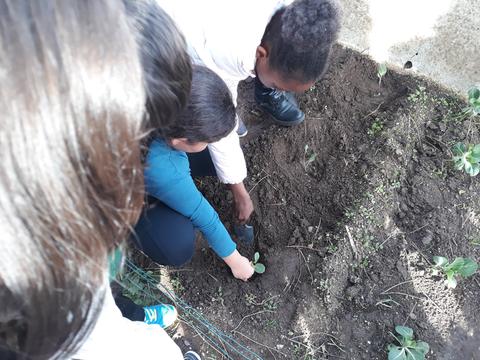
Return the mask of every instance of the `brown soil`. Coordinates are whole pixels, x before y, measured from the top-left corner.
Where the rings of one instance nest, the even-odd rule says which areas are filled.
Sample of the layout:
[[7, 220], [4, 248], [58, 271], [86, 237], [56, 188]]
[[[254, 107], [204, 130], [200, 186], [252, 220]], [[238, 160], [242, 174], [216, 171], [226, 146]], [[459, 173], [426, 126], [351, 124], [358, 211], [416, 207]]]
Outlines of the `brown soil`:
[[[255, 107], [252, 95], [252, 83], [244, 83], [239, 91], [245, 100], [240, 105], [241, 113], [251, 132], [243, 145], [249, 172], [247, 183], [256, 207], [253, 221], [256, 238], [254, 248], [239, 247], [246, 257], [259, 250], [267, 271], [246, 283], [234, 279], [224, 264], [201, 242], [198, 253], [186, 269], [170, 270], [182, 298], [200, 311], [213, 323], [247, 345], [265, 359], [387, 359], [386, 346], [394, 340], [390, 334], [395, 325], [405, 325], [414, 329], [416, 337], [431, 344], [427, 359], [480, 359], [480, 279], [478, 275], [460, 281], [455, 290], [446, 289], [441, 278], [431, 274], [432, 255], [471, 257], [480, 261], [480, 246], [474, 244], [480, 237], [479, 201], [480, 187], [478, 180], [452, 168], [450, 148], [457, 141], [479, 142], [478, 125], [470, 120], [454, 120], [464, 104], [447, 91], [422, 79], [389, 70], [379, 89], [375, 62], [358, 53], [338, 47], [335, 51], [329, 72], [314, 88], [298, 98], [306, 114], [306, 122], [295, 128], [278, 128]], [[215, 179], [199, 179], [199, 186], [227, 224], [231, 221], [231, 199], [225, 188]], [[205, 345], [200, 347], [206, 359], [221, 359], [219, 354]]]

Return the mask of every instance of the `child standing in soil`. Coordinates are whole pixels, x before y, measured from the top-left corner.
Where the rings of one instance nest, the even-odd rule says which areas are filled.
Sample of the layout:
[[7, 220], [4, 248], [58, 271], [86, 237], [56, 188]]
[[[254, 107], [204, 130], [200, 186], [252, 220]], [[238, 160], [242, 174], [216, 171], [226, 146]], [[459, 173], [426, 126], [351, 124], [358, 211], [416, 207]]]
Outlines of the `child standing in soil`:
[[144, 171], [146, 191], [153, 199], [153, 205], [146, 209], [135, 229], [135, 239], [138, 245], [150, 258], [160, 264], [179, 266], [189, 261], [193, 255], [195, 247], [195, 228], [200, 230], [212, 248], [227, 264], [236, 278], [246, 281], [253, 275], [253, 268], [248, 259], [240, 255], [235, 244], [219, 218], [216, 212], [195, 186], [192, 176], [215, 176], [215, 169], [206, 148], [208, 144], [222, 138], [235, 127], [235, 109], [227, 86], [215, 73], [204, 67], [194, 66], [191, 94], [186, 109], [182, 111], [173, 125], [164, 127], [158, 130], [149, 147]]
[[[325, 72], [331, 50], [339, 29], [338, 11], [334, 0], [247, 0], [243, 1], [217, 0], [204, 2], [185, 0], [156, 0], [174, 20], [186, 38], [188, 49], [194, 63], [208, 67], [220, 76], [229, 87], [235, 106], [237, 102], [237, 86], [240, 81], [250, 76], [255, 77], [255, 101], [278, 125], [291, 126], [301, 123], [305, 116], [299, 108], [294, 96], [291, 92], [303, 92], [311, 87]], [[246, 136], [247, 130], [242, 121], [238, 118], [238, 128], [219, 141], [209, 144], [208, 148], [220, 181], [228, 185], [233, 196], [235, 220], [243, 224], [248, 220], [254, 209], [250, 196], [243, 183], [247, 175], [246, 165], [237, 136]]]

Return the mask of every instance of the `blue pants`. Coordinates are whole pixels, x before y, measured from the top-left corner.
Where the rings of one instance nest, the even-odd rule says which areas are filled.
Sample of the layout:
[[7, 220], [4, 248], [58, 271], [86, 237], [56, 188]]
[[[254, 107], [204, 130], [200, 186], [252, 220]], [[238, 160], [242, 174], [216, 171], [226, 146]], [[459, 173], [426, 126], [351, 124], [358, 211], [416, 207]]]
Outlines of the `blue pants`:
[[[135, 228], [134, 241], [140, 250], [141, 250], [154, 261], [163, 265], [180, 266], [190, 261], [193, 255], [195, 247], [195, 230], [193, 225], [190, 220], [156, 199], [149, 197], [148, 204]], [[199, 153], [188, 154], [192, 176], [196, 177], [201, 176], [216, 176], [216, 172], [207, 148]]]
[[[163, 265], [180, 266], [188, 262], [192, 258], [195, 247], [195, 234], [193, 225], [189, 219], [170, 208], [158, 200], [153, 198], [148, 198], [148, 205], [144, 210], [135, 228], [135, 233], [133, 239], [137, 247], [153, 260], [158, 263]], [[207, 148], [199, 153], [188, 154], [192, 176], [216, 176], [215, 169]], [[123, 316], [134, 321], [143, 321], [145, 315], [143, 307], [137, 305], [131, 300], [123, 296], [119, 290], [115, 288], [114, 294], [114, 298], [117, 305], [121, 311]]]

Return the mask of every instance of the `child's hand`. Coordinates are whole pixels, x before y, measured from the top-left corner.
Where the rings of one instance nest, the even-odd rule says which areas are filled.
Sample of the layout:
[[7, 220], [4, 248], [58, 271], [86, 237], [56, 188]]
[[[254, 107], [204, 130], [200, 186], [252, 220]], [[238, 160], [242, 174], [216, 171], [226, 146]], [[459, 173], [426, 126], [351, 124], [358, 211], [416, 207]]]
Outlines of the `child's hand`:
[[223, 259], [231, 269], [234, 277], [241, 280], [246, 281], [254, 274], [254, 269], [251, 264], [250, 260], [243, 256], [236, 250], [232, 254]]

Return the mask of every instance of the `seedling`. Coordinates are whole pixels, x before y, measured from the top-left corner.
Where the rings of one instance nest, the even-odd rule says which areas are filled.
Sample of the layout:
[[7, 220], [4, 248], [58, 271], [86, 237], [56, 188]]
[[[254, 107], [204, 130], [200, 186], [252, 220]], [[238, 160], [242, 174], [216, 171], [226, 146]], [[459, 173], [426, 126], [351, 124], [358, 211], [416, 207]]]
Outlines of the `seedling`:
[[476, 272], [478, 268], [478, 264], [473, 260], [469, 258], [462, 258], [458, 257], [451, 263], [449, 263], [447, 258], [439, 256], [433, 256], [434, 265], [434, 275], [438, 275], [441, 271], [445, 274], [447, 278], [445, 282], [449, 288], [454, 288], [457, 286], [457, 282], [456, 277], [460, 276], [466, 278], [472, 276]]
[[454, 167], [458, 170], [464, 169], [466, 173], [472, 176], [476, 176], [480, 171], [480, 144], [470, 144], [458, 143], [452, 148], [453, 156]]
[[480, 115], [480, 88], [476, 86], [475, 86], [468, 91], [468, 105], [466, 109], [464, 110], [469, 114], [476, 116], [474, 115]]
[[388, 360], [424, 360], [426, 355], [429, 350], [429, 346], [426, 342], [414, 340], [413, 330], [411, 328], [404, 326], [396, 326], [395, 329], [396, 333], [401, 337], [398, 337], [392, 333], [391, 334], [397, 341], [400, 345], [388, 344]]
[[252, 262], [252, 266], [254, 267], [254, 271], [259, 274], [263, 274], [265, 271], [265, 265], [259, 262], [258, 263], [260, 256], [259, 252], [255, 252], [253, 261]]
[[377, 72], [377, 76], [379, 79], [379, 87], [381, 87], [382, 78], [386, 75], [387, 71], [387, 67], [385, 63], [382, 63], [378, 64]]
[[304, 156], [303, 165], [306, 172], [310, 164], [314, 162], [316, 159], [317, 155], [313, 150], [309, 149], [309, 147], [307, 143], [304, 148]]

